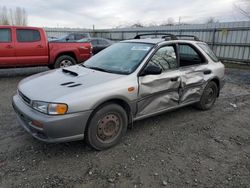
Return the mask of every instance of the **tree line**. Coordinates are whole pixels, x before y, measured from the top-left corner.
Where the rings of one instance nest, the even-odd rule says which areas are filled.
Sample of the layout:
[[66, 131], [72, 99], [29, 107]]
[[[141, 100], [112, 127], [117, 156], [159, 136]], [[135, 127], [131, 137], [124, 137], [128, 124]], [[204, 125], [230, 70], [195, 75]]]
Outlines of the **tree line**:
[[20, 7], [16, 7], [15, 9], [9, 8], [8, 10], [5, 6], [1, 6], [3, 7], [0, 7], [0, 25], [10, 25], [23, 26], [27, 26], [28, 22], [27, 17], [28, 19], [27, 13], [25, 9]]

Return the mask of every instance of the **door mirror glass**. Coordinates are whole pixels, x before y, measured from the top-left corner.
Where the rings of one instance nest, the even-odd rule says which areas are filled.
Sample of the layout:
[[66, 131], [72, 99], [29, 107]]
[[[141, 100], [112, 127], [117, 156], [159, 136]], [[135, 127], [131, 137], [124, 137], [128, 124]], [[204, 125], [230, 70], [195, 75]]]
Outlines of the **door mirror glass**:
[[151, 75], [158, 75], [162, 73], [162, 69], [159, 67], [155, 65], [151, 64], [150, 64], [147, 66], [146, 67], [141, 73], [140, 76]]

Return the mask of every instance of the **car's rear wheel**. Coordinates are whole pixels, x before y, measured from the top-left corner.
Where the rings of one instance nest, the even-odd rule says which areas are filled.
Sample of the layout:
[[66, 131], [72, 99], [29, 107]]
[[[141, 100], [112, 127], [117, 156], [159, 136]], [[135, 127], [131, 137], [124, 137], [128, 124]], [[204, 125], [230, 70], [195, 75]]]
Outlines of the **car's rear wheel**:
[[116, 104], [109, 104], [101, 107], [96, 110], [93, 115], [89, 123], [87, 128], [85, 137], [88, 144], [97, 150], [103, 150], [111, 147], [117, 144], [125, 133], [127, 129], [128, 120], [126, 111], [120, 106]]
[[58, 57], [54, 65], [55, 68], [61, 68], [71, 66], [75, 64], [76, 64], [76, 63], [75, 59], [70, 56], [66, 55], [61, 55], [63, 56]]
[[217, 84], [214, 82], [212, 81], [208, 83], [204, 90], [200, 100], [196, 105], [199, 109], [203, 110], [207, 110], [212, 108], [215, 102], [218, 95], [219, 90]]

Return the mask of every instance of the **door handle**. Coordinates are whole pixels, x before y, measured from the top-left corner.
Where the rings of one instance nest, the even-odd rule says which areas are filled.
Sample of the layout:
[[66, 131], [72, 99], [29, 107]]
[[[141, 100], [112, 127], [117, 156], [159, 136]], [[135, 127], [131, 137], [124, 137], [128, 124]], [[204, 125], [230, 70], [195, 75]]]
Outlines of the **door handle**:
[[205, 70], [202, 72], [206, 75], [211, 74], [213, 72], [210, 70]]
[[172, 81], [173, 82], [177, 81], [179, 77], [174, 77], [169, 79]]
[[14, 47], [11, 45], [7, 45], [6, 48], [12, 49]]

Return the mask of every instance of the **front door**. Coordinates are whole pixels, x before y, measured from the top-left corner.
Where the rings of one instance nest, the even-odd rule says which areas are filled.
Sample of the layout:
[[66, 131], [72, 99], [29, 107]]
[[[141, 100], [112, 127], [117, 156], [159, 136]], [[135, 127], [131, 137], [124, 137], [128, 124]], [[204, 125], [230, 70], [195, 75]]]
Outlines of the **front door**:
[[151, 65], [160, 67], [162, 69], [162, 73], [159, 75], [147, 75], [139, 77], [139, 99], [137, 105], [137, 117], [140, 117], [149, 115], [166, 110], [167, 109], [177, 106], [179, 102], [179, 93], [178, 91], [181, 83], [180, 78], [180, 71], [178, 70], [178, 66], [176, 52], [176, 45], [167, 45], [169, 46], [164, 46], [158, 49], [148, 63], [147, 66]]
[[15, 51], [15, 47], [12, 34], [12, 30], [9, 28], [0, 28], [0, 67], [2, 67], [15, 66], [16, 62]]

